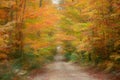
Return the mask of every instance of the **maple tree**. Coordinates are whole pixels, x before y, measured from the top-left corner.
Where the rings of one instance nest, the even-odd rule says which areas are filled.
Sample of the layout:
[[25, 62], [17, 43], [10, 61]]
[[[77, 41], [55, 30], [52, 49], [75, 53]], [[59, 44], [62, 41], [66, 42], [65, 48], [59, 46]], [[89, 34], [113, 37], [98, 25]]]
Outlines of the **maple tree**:
[[[61, 0], [57, 3], [52, 4], [52, 0], [2, 0], [0, 3], [0, 64], [5, 65], [8, 67], [11, 67], [13, 71], [11, 71], [8, 69], [4, 70], [5, 72], [1, 75], [11, 74], [6, 72], [9, 72], [15, 72], [16, 69], [27, 70], [31, 70], [36, 68], [40, 68], [45, 64], [52, 61], [54, 56], [56, 53], [56, 47], [60, 45], [63, 49], [62, 53], [69, 60], [67, 61], [71, 61], [83, 64], [87, 64], [87, 63], [98, 67], [103, 69], [106, 71], [118, 71], [120, 68], [119, 69], [120, 63], [120, 21], [120, 0]], [[9, 78], [9, 80], [17, 80], [18, 76], [14, 75], [17, 73], [13, 73], [14, 77]], [[0, 79], [5, 78], [4, 76], [0, 76]], [[4, 79], [2, 80], [6, 80], [8, 79]]]
[[[114, 64], [113, 58], [111, 60], [111, 56], [115, 55], [117, 55], [117, 56], [116, 60], [120, 61], [119, 60], [118, 56], [119, 56], [119, 52], [115, 50], [116, 41], [117, 43], [117, 48], [119, 44], [119, 23], [118, 21], [119, 9], [118, 5], [119, 1], [111, 0], [77, 0], [71, 1], [73, 0], [69, 0], [63, 5], [65, 8], [63, 15], [65, 16], [62, 20], [62, 25], [62, 29], [66, 31], [68, 35], [72, 35], [72, 36], [76, 37], [76, 40], [70, 41], [70, 44], [75, 44], [73, 47], [77, 49], [71, 53], [73, 53], [74, 55], [75, 51], [78, 56], [80, 55], [80, 58], [78, 58], [78, 62], [82, 62], [80, 60], [81, 56], [88, 56], [89, 60], [87, 61], [91, 61], [95, 63], [95, 65], [97, 65], [101, 67], [107, 68], [106, 71], [108, 68], [106, 67], [110, 67], [109, 64], [113, 64], [111, 68], [110, 68], [108, 69], [112, 69], [114, 68], [112, 67], [117, 67], [117, 69], [120, 69], [116, 66], [120, 66], [118, 64]], [[101, 66], [102, 63], [105, 66]], [[72, 56], [70, 52], [69, 54]], [[107, 62], [108, 64], [104, 64]], [[64, 19], [64, 23], [63, 21]], [[74, 43], [78, 43], [76, 44]], [[109, 61], [110, 60], [112, 61]], [[114, 57], [115, 58], [115, 56]]]

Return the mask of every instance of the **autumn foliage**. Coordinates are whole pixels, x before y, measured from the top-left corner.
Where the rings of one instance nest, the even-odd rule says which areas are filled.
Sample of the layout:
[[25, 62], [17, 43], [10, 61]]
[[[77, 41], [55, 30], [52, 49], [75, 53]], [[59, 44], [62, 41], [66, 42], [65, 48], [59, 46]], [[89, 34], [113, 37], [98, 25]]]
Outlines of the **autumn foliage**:
[[[61, 0], [59, 4], [54, 4], [53, 5], [52, 0], [1, 0], [0, 3], [0, 80], [19, 80], [20, 78], [19, 73], [23, 72], [27, 75], [27, 72], [37, 68], [41, 68], [46, 64], [54, 60], [53, 59], [53, 58], [56, 53], [56, 47], [58, 46], [62, 46], [63, 50], [62, 52], [65, 56], [68, 61], [79, 63], [83, 65], [87, 65], [94, 66], [103, 71], [113, 73], [111, 72], [115, 72], [116, 75], [120, 70], [120, 0]], [[6, 68], [3, 67], [5, 66]]]

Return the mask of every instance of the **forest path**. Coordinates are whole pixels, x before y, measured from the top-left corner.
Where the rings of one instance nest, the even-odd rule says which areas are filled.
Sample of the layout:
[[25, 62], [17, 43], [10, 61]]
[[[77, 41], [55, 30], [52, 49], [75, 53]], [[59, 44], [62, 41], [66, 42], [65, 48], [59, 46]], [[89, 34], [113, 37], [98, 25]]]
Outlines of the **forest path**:
[[86, 72], [81, 69], [83, 68], [78, 67], [80, 66], [74, 65], [75, 64], [69, 62], [65, 62], [63, 56], [59, 55], [56, 55], [55, 58], [55, 62], [50, 64], [46, 66], [47, 71], [44, 73], [36, 75], [33, 79], [34, 80], [105, 80], [103, 79], [98, 79], [94, 77]]

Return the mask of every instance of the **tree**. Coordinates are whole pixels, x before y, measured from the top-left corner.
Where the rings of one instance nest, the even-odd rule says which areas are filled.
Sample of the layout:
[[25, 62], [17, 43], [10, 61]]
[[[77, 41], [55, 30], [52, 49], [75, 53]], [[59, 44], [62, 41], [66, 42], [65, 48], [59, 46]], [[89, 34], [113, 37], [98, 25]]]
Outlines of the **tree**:
[[40, 7], [42, 7], [43, 0], [40, 0]]

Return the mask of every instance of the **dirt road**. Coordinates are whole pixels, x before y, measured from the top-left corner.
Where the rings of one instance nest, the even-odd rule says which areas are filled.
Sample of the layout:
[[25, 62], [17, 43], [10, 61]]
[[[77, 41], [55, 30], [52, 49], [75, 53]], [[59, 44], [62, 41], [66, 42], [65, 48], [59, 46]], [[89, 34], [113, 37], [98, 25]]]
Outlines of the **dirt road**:
[[86, 72], [81, 69], [83, 68], [80, 68], [80, 67], [73, 64], [72, 63], [63, 61], [64, 58], [60, 55], [57, 55], [55, 58], [55, 62], [50, 64], [46, 66], [47, 72], [43, 73], [44, 74], [39, 74], [36, 76], [35, 76], [33, 80], [107, 80], [105, 79], [98, 79], [94, 77], [91, 76], [93, 75], [91, 75]]

